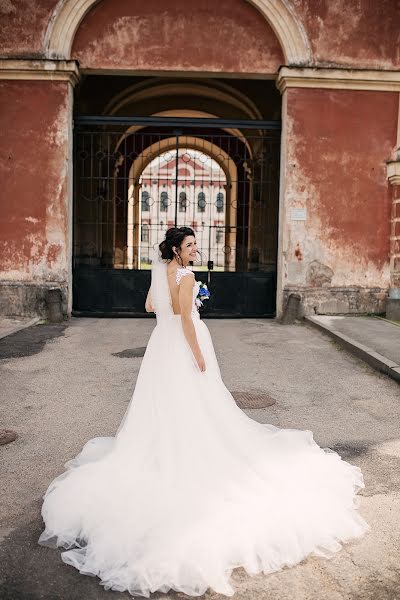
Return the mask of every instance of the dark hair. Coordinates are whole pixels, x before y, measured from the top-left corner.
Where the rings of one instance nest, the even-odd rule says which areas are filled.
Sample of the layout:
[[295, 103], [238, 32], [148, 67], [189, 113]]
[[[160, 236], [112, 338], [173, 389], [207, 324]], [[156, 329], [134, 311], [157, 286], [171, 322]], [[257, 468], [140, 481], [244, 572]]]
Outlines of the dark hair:
[[188, 236], [195, 236], [195, 233], [192, 228], [188, 227], [173, 227], [168, 229], [165, 235], [165, 239], [159, 244], [159, 248], [161, 253], [162, 259], [168, 260], [172, 260], [175, 256], [173, 251], [173, 247], [180, 248], [184, 240]]

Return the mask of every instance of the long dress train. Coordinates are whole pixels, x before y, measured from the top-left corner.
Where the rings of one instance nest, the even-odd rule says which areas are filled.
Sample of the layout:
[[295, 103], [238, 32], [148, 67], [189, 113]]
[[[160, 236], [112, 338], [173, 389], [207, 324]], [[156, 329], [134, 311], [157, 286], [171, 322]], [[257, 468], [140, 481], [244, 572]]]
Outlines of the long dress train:
[[157, 320], [144, 356], [131, 402], [115, 438], [95, 438], [87, 442], [80, 454], [66, 464], [67, 470], [51, 483], [44, 497], [42, 513], [46, 525], [38, 543], [65, 547], [62, 560], [77, 568], [81, 574], [97, 575], [105, 587], [148, 597], [151, 592], [175, 590], [194, 596], [201, 595], [209, 588], [228, 596], [235, 594], [229, 578], [234, 567], [243, 566], [249, 574], [270, 573], [296, 564], [311, 554], [329, 557], [342, 548], [342, 543], [363, 535], [370, 528], [359, 513], [357, 492], [365, 486], [360, 468], [347, 463], [331, 449], [318, 447], [309, 430], [283, 429], [254, 421], [239, 409], [223, 382], [208, 329], [200, 319], [195, 304], [199, 283], [194, 283], [192, 319], [207, 368], [203, 374], [199, 370], [184, 335], [180, 317], [173, 314], [165, 265], [159, 258], [153, 262], [151, 289]]

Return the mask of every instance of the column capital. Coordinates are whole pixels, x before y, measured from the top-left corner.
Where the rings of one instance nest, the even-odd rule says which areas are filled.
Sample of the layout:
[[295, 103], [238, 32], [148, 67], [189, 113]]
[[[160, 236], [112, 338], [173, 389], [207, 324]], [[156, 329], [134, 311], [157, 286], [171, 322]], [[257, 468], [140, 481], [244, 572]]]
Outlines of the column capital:
[[400, 156], [398, 160], [387, 161], [387, 178], [389, 181], [391, 185], [400, 185]]
[[301, 88], [338, 89], [389, 91], [400, 92], [400, 71], [376, 70], [337, 68], [293, 67], [282, 66], [279, 71], [276, 84], [281, 93], [290, 87]]
[[80, 76], [78, 62], [74, 60], [15, 59], [0, 58], [0, 80], [39, 80], [62, 81], [69, 81], [73, 87], [78, 83]]

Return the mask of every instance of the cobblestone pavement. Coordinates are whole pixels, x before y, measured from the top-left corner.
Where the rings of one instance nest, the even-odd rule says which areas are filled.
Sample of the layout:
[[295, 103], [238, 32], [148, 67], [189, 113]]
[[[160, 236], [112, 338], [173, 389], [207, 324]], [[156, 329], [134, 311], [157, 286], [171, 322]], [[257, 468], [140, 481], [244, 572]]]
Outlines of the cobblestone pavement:
[[[310, 429], [321, 446], [334, 448], [347, 460], [361, 467], [367, 485], [362, 494], [360, 511], [372, 527], [362, 540], [348, 544], [331, 560], [310, 557], [295, 567], [270, 575], [248, 576], [242, 568], [234, 571], [235, 600], [400, 600], [400, 389], [398, 385], [348, 354], [318, 331], [302, 326], [283, 326], [268, 320], [209, 320], [207, 324], [212, 334], [225, 383], [230, 390], [268, 394], [277, 401], [270, 407], [245, 411], [251, 418], [283, 427]], [[17, 430], [19, 436], [16, 441], [0, 448], [0, 600], [76, 600], [129, 599], [129, 594], [105, 591], [95, 578], [86, 577], [62, 563], [59, 551], [38, 546], [36, 542], [42, 527], [40, 515], [41, 497], [51, 479], [63, 470], [63, 464], [80, 450], [85, 441], [94, 436], [114, 434], [132, 394], [143, 351], [154, 324], [153, 320], [107, 319], [72, 319], [67, 325], [38, 325], [0, 340], [0, 427]], [[182, 593], [153, 594], [152, 600], [186, 599]], [[208, 599], [222, 600], [223, 596], [210, 592], [203, 596]]]

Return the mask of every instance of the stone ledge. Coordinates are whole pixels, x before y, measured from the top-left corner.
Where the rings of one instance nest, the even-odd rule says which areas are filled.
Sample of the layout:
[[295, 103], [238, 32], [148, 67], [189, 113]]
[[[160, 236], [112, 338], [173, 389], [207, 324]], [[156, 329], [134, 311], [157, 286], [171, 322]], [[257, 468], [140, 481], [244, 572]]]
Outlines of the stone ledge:
[[282, 93], [288, 88], [313, 88], [336, 89], [369, 90], [386, 91], [400, 91], [400, 71], [341, 68], [295, 67], [284, 66], [280, 68], [276, 84], [278, 89]]
[[63, 81], [69, 81], [73, 86], [77, 84], [80, 78], [78, 63], [74, 60], [55, 60], [33, 59], [0, 58], [0, 80], [40, 80]]
[[318, 329], [336, 341], [342, 347], [355, 356], [368, 364], [374, 369], [387, 375], [399, 383], [400, 383], [400, 366], [396, 363], [380, 354], [372, 349], [362, 344], [329, 326], [317, 318], [319, 317], [305, 316], [306, 323]]
[[288, 298], [291, 293], [297, 293], [301, 295], [300, 317], [311, 315], [369, 314], [382, 314], [386, 312], [387, 289], [381, 288], [342, 287], [304, 287], [291, 285], [284, 288], [283, 295], [283, 303], [286, 304]]
[[400, 298], [392, 298], [388, 297], [386, 301], [386, 318], [390, 320], [396, 321], [400, 321]]

